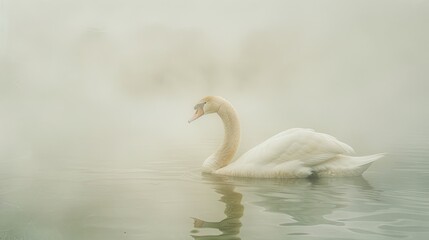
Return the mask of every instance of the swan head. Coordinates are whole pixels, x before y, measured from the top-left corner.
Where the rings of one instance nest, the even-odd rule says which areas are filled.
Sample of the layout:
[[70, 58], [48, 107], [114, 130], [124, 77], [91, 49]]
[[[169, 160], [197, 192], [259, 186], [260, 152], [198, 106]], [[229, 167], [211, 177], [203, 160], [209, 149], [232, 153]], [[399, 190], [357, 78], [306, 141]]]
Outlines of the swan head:
[[204, 115], [218, 112], [221, 106], [225, 101], [223, 98], [215, 96], [207, 96], [200, 100], [194, 107], [194, 108], [196, 112], [188, 122], [190, 123]]

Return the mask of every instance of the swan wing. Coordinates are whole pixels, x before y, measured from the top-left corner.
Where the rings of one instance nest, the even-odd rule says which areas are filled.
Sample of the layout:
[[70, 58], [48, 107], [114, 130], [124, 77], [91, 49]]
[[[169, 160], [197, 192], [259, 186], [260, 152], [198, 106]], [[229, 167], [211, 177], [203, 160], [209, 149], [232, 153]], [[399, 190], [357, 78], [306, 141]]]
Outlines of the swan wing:
[[231, 175], [242, 175], [238, 172], [247, 172], [246, 175], [252, 175], [249, 171], [262, 177], [267, 173], [271, 177], [277, 173], [283, 177], [304, 177], [311, 174], [313, 167], [327, 162], [337, 156], [343, 154], [349, 154], [354, 153], [354, 150], [346, 144], [327, 134], [315, 132], [311, 129], [293, 128], [282, 132], [266, 140], [246, 153], [234, 162], [224, 168], [222, 171]]
[[279, 163], [298, 160], [307, 166], [317, 165], [339, 154], [351, 154], [355, 151], [348, 145], [327, 134], [315, 132], [314, 130], [308, 129], [294, 128], [282, 132], [270, 138], [243, 155], [238, 161], [243, 161], [257, 163]]

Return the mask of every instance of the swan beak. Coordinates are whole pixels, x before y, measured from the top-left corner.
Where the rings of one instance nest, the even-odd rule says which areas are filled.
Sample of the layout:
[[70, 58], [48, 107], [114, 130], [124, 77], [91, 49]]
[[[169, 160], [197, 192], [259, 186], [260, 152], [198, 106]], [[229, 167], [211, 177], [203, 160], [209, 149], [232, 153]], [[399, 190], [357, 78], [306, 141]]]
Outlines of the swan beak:
[[201, 108], [196, 108], [196, 112], [195, 113], [192, 117], [188, 122], [189, 123], [190, 123], [195, 120], [202, 116], [203, 114], [204, 116], [204, 110]]

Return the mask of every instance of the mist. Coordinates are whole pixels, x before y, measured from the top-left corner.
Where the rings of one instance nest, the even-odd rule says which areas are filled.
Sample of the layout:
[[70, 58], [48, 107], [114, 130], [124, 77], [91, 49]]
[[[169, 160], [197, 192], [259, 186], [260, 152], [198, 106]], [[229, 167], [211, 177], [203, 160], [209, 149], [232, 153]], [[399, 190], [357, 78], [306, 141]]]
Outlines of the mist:
[[10, 174], [25, 169], [61, 168], [91, 166], [139, 167], [145, 161], [152, 161], [166, 154], [173, 155], [177, 152], [190, 152], [202, 143], [208, 144], [201, 152], [189, 154], [202, 160], [220, 143], [223, 134], [221, 122], [214, 116], [205, 117], [190, 126], [187, 122], [197, 101], [207, 95], [220, 95], [231, 101], [239, 113], [243, 129], [241, 151], [248, 149], [275, 133], [293, 127], [306, 127], [329, 133], [354, 146], [358, 153], [395, 152], [398, 147], [427, 135], [429, 118], [428, 97], [429, 56], [428, 3], [424, 1], [134, 1], [44, 1], [2, 0], [0, 7], [0, 153], [2, 169]]
[[[284, 239], [285, 234], [331, 239], [331, 233], [357, 234], [354, 239], [366, 239], [370, 236], [397, 237], [423, 236], [427, 231], [427, 165], [429, 138], [429, 2], [418, 0], [371, 0], [355, 1], [333, 0], [267, 1], [245, 0], [189, 0], [177, 1], [107, 0], [103, 1], [63, 0], [0, 0], [0, 239], [178, 239], [192, 238], [198, 232], [192, 219], [207, 219], [222, 227], [224, 215], [232, 212], [236, 235], [265, 238], [267, 232]], [[223, 125], [217, 116], [209, 115], [188, 124], [196, 103], [206, 95], [219, 95], [229, 100], [237, 110], [241, 123], [242, 139], [238, 155], [278, 132], [295, 127], [310, 128], [330, 134], [351, 145], [358, 155], [386, 152], [388, 156], [372, 164], [367, 179], [331, 179], [324, 182], [311, 182], [304, 179], [289, 182], [229, 181], [200, 175], [200, 165], [223, 140]], [[391, 216], [402, 221], [390, 221]]]

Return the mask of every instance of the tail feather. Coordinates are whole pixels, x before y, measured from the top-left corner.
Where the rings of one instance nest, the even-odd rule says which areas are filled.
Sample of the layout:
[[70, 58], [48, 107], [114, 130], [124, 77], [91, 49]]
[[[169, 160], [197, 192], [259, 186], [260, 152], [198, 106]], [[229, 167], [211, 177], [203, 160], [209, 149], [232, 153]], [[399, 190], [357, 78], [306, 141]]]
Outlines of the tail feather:
[[319, 165], [313, 167], [313, 171], [317, 172], [317, 176], [329, 176], [333, 177], [338, 176], [360, 176], [363, 172], [367, 170], [371, 163], [385, 156], [384, 152], [377, 154], [357, 157], [353, 156], [340, 155], [326, 162]]
[[351, 162], [349, 163], [357, 167], [360, 166], [367, 165], [365, 164], [371, 163], [385, 156], [385, 154], [383, 153], [378, 153], [380, 154], [376, 154], [364, 156], [359, 157], [343, 156], [349, 159], [347, 160]]

